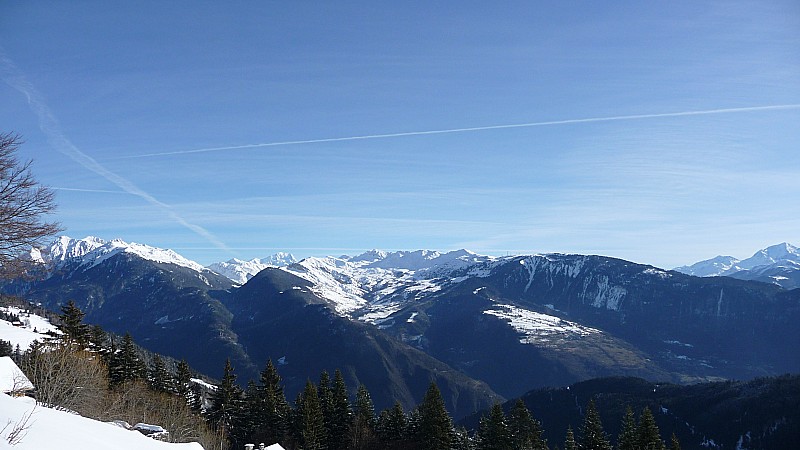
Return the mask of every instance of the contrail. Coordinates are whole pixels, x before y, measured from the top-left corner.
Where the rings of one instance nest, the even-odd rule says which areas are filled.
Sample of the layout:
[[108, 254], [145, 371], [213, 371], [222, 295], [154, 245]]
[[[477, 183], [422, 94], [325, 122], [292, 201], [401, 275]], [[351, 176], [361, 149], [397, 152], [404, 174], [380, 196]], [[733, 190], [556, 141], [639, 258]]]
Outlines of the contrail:
[[70, 191], [81, 192], [100, 193], [117, 194], [130, 195], [130, 193], [128, 192], [116, 190], [89, 189], [83, 188], [78, 188], [56, 187], [50, 186], [49, 188], [53, 190]]
[[5, 82], [25, 96], [31, 109], [38, 117], [40, 129], [46, 134], [51, 145], [61, 153], [72, 159], [85, 168], [99, 175], [117, 186], [127, 193], [138, 196], [150, 204], [163, 210], [174, 221], [206, 239], [217, 248], [230, 252], [228, 246], [203, 227], [189, 222], [173, 210], [171, 206], [158, 200], [128, 180], [110, 171], [91, 157], [81, 151], [68, 140], [61, 129], [58, 121], [49, 108], [40, 94], [35, 88], [25, 77], [11, 60], [5, 56], [4, 51], [0, 47], [0, 65], [3, 69], [2, 76]]
[[271, 147], [349, 141], [402, 137], [471, 132], [506, 129], [521, 128], [600, 122], [635, 120], [658, 118], [737, 113], [800, 108], [800, 104], [786, 104], [782, 105], [772, 105], [717, 109], [662, 113], [627, 115], [572, 119], [486, 126], [392, 133], [304, 140], [284, 141], [204, 148], [152, 153], [120, 157], [116, 159], [127, 159], [189, 154]]

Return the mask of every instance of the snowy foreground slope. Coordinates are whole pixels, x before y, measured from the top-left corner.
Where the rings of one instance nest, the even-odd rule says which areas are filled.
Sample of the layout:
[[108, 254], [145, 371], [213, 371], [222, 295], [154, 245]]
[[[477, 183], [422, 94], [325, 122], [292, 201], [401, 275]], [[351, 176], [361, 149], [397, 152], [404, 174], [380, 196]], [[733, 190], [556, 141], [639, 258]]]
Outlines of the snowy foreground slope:
[[[0, 428], [7, 423], [11, 424], [0, 433], [0, 449], [29, 450], [54, 449], [65, 450], [169, 450], [203, 450], [199, 443], [166, 443], [149, 438], [135, 431], [126, 430], [115, 425], [86, 418], [78, 415], [39, 406], [30, 398], [14, 398], [0, 393]], [[23, 431], [21, 440], [12, 447], [7, 441], [7, 437], [16, 424], [24, 422], [28, 416], [27, 429]]]

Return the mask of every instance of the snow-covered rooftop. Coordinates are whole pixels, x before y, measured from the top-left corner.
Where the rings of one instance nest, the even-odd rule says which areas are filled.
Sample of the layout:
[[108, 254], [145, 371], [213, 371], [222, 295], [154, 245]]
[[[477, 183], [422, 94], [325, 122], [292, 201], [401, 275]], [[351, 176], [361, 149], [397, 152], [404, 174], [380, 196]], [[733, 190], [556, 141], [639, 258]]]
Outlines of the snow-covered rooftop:
[[30, 381], [9, 356], [4, 357], [0, 357], [0, 392], [7, 393], [32, 389], [34, 388]]

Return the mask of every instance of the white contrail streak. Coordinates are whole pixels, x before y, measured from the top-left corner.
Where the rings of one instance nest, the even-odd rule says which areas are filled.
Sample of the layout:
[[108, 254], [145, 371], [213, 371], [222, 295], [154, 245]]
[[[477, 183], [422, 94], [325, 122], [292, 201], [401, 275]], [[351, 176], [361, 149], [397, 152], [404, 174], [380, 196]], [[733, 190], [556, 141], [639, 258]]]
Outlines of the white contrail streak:
[[152, 205], [161, 209], [174, 221], [203, 237], [216, 247], [229, 252], [229, 247], [203, 227], [189, 222], [182, 217], [170, 206], [158, 200], [128, 180], [110, 171], [91, 157], [81, 151], [67, 139], [60, 127], [59, 123], [37, 90], [25, 77], [11, 60], [5, 56], [1, 47], [0, 49], [0, 67], [2, 67], [2, 78], [13, 88], [25, 95], [31, 109], [38, 117], [40, 129], [46, 134], [50, 143], [56, 150], [72, 159], [85, 168], [97, 174], [116, 185], [127, 193], [138, 196]]
[[124, 191], [114, 190], [89, 189], [83, 188], [75, 188], [59, 187], [55, 187], [51, 186], [50, 189], [54, 190], [67, 191], [81, 192], [94, 193], [100, 193], [117, 194], [130, 195], [130, 193]]
[[225, 151], [279, 146], [283, 146], [350, 141], [415, 136], [443, 134], [471, 132], [519, 128], [524, 128], [573, 124], [647, 119], [689, 116], [737, 113], [800, 108], [800, 104], [785, 104], [781, 105], [755, 106], [745, 107], [663, 113], [627, 115], [546, 121], [514, 124], [496, 125], [462, 128], [391, 133], [344, 137], [272, 142], [219, 147], [215, 147], [152, 153], [119, 157], [118, 159], [128, 159]]

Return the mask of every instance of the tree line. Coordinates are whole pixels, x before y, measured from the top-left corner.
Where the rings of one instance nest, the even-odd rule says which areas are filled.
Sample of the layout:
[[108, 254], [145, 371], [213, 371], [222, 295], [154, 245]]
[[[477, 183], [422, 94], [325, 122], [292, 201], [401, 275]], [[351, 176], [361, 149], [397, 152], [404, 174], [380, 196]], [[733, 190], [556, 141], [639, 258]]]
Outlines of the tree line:
[[[191, 381], [192, 371], [185, 360], [169, 366], [158, 354], [146, 359], [128, 333], [120, 339], [109, 335], [99, 327], [83, 324], [84, 313], [72, 302], [62, 307], [58, 326], [62, 334], [47, 342], [36, 342], [19, 358], [20, 365], [37, 388], [37, 401], [46, 405], [68, 409], [102, 420], [123, 420], [154, 423], [167, 429], [173, 442], [199, 441], [208, 450], [243, 448], [246, 443], [279, 443], [289, 450], [588, 450], [667, 450], [651, 412], [647, 407], [637, 417], [629, 407], [622, 419], [622, 427], [614, 445], [603, 429], [600, 417], [591, 399], [586, 407], [583, 422], [575, 432], [569, 426], [563, 442], [550, 444], [544, 439], [542, 426], [520, 398], [506, 411], [496, 403], [481, 419], [477, 429], [470, 431], [454, 424], [436, 384], [431, 382], [421, 402], [408, 413], [399, 402], [377, 414], [366, 385], [358, 385], [352, 402], [341, 371], [322, 372], [317, 382], [307, 381], [305, 387], [291, 403], [286, 399], [281, 377], [272, 361], [267, 362], [257, 381], [250, 380], [244, 389], [240, 386], [230, 360], [226, 361], [220, 384], [204, 396]], [[670, 450], [681, 449], [674, 434], [669, 445]]]
[[[360, 385], [351, 404], [341, 371], [335, 370], [333, 378], [323, 370], [316, 384], [309, 379], [291, 406], [285, 397], [280, 375], [272, 361], [268, 361], [257, 382], [250, 381], [245, 390], [239, 387], [229, 359], [225, 366], [222, 381], [212, 396], [206, 417], [215, 428], [224, 432], [233, 448], [242, 448], [247, 443], [278, 443], [291, 450], [550, 450], [548, 443], [542, 438], [543, 430], [540, 422], [535, 419], [522, 400], [518, 399], [507, 413], [497, 403], [481, 418], [479, 428], [471, 432], [455, 425], [447, 410], [437, 384], [431, 383], [420, 404], [407, 414], [399, 402], [377, 414], [366, 386]], [[551, 449], [580, 450], [667, 450], [651, 411], [645, 407], [637, 419], [630, 406], [623, 418], [622, 431], [612, 446], [611, 437], [604, 432], [599, 413], [590, 399], [577, 436], [569, 426], [561, 447], [556, 443]], [[669, 450], [680, 450], [680, 444], [673, 433]]]

